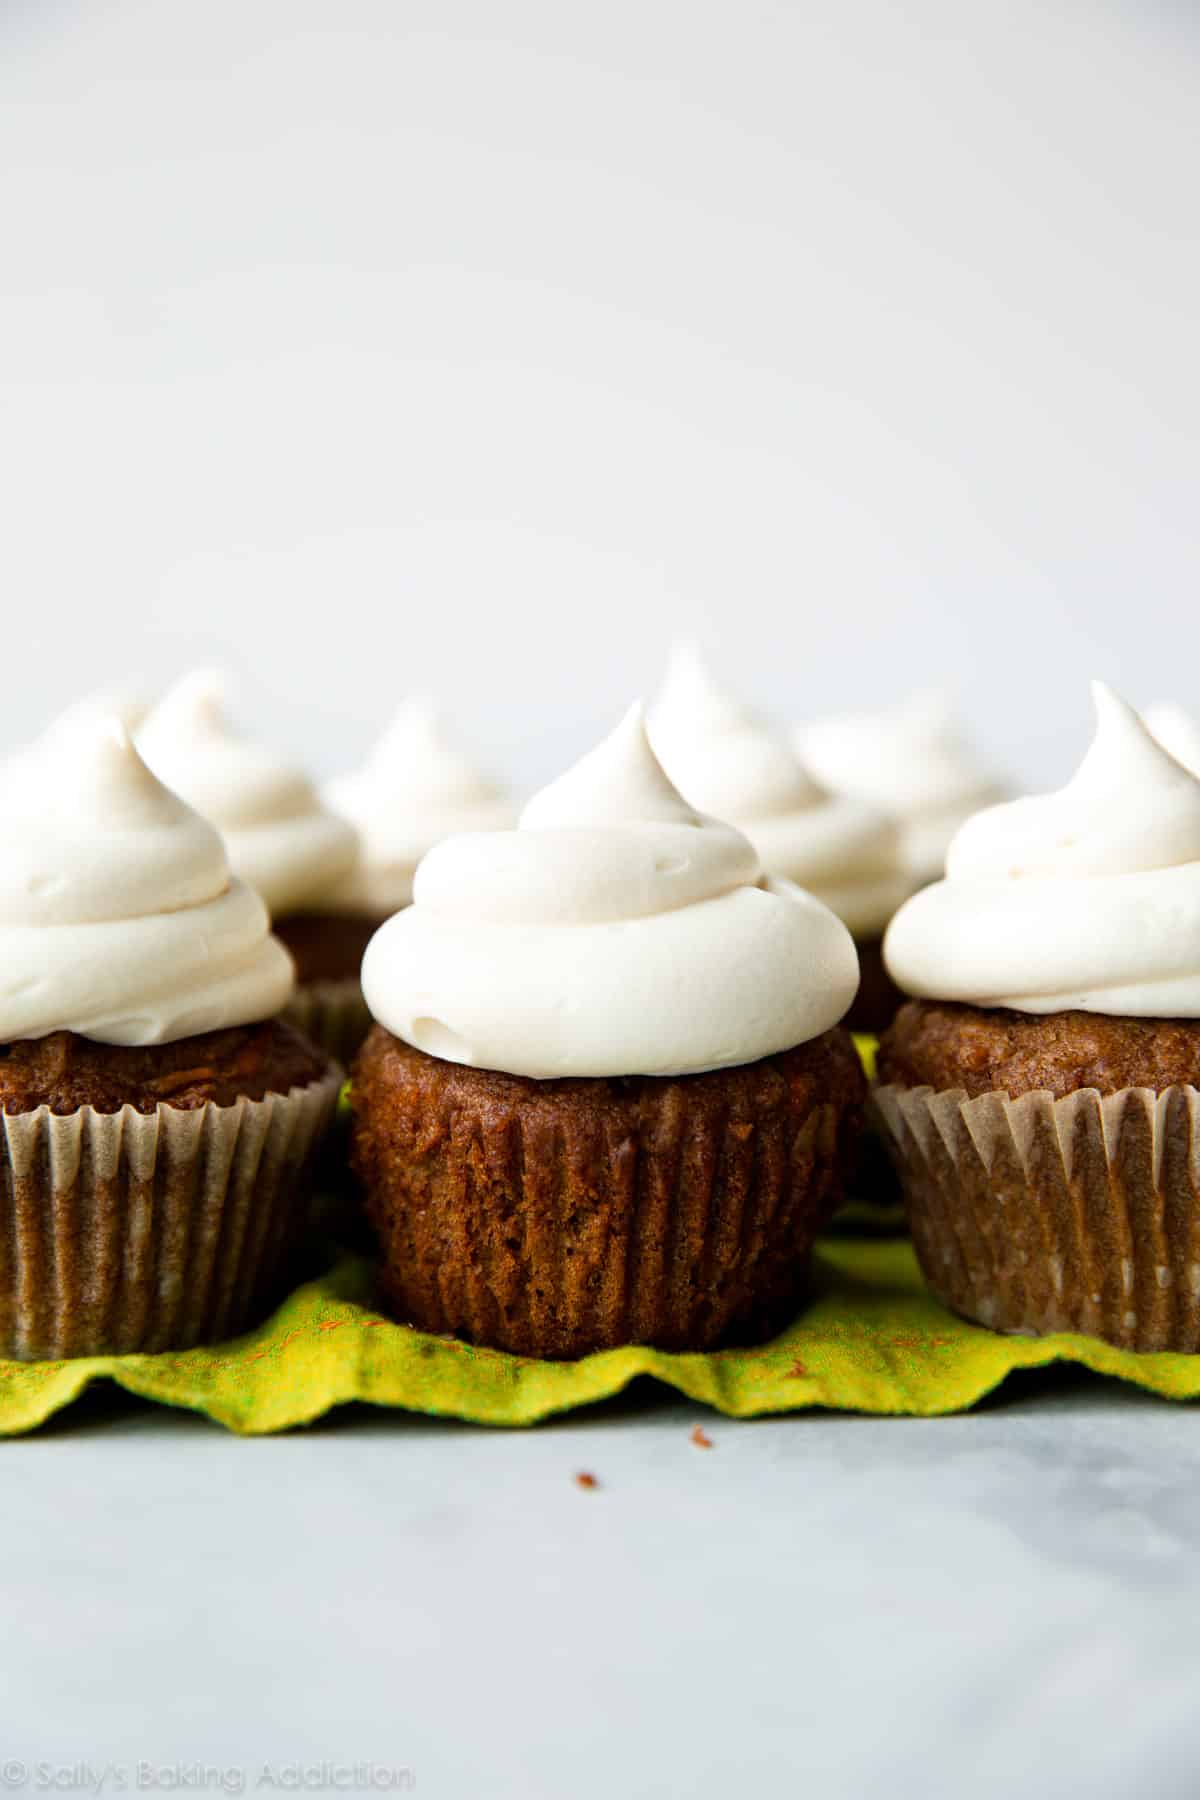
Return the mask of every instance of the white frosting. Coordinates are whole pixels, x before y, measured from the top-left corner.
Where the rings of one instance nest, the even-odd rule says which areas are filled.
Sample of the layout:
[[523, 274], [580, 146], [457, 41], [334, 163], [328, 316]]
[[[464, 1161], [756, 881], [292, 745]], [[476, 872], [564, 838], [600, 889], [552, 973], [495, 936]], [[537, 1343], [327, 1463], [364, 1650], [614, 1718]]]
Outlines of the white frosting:
[[221, 831], [234, 872], [260, 894], [275, 918], [306, 910], [320, 910], [328, 893], [350, 870], [358, 848], [353, 827], [324, 808], [307, 776], [269, 751], [235, 734], [224, 715], [219, 679], [199, 671], [178, 683], [151, 712], [137, 739], [142, 754], [156, 775]]
[[1174, 703], [1159, 702], [1148, 707], [1143, 715], [1145, 724], [1159, 743], [1178, 761], [1192, 773], [1200, 776], [1200, 725], [1186, 710]]
[[879, 935], [913, 885], [900, 861], [898, 828], [883, 811], [855, 797], [831, 795], [815, 783], [789, 745], [751, 712], [719, 688], [692, 645], [682, 644], [672, 654], [665, 683], [648, 719], [651, 742], [668, 775], [697, 808], [735, 824], [754, 844], [767, 870], [816, 894], [860, 939]]
[[830, 911], [789, 883], [762, 880], [758, 856], [738, 831], [695, 813], [670, 783], [649, 747], [638, 706], [606, 741], [526, 805], [517, 830], [454, 837], [432, 850], [417, 870], [412, 905], [384, 925], [367, 947], [362, 983], [370, 1010], [389, 1030], [421, 1049], [449, 1060], [535, 1077], [683, 1074], [752, 1062], [815, 1037], [841, 1020], [857, 989], [857, 960], [850, 935]]
[[513, 822], [514, 813], [501, 794], [444, 736], [436, 710], [430, 701], [414, 697], [401, 706], [393, 722], [360, 770], [328, 784], [323, 794], [329, 806], [356, 826], [360, 847], [357, 862], [325, 900], [330, 907], [349, 912], [387, 915], [410, 902], [416, 865], [435, 844], [456, 833], [504, 828]]
[[1101, 683], [1093, 685], [1097, 717], [1096, 737], [1073, 780], [1059, 792], [986, 809], [963, 826], [950, 847], [945, 880], [918, 893], [900, 910], [885, 939], [885, 961], [897, 984], [913, 995], [1040, 1013], [1078, 1009], [1110, 1014], [1152, 1017], [1200, 1017], [1200, 782], [1156, 742], [1136, 713]]
[[797, 747], [810, 770], [829, 790], [871, 802], [898, 820], [901, 830], [901, 855], [912, 885], [935, 879], [942, 874], [947, 848], [958, 827], [978, 809], [1002, 798], [1002, 790], [969, 748], [943, 696], [933, 691], [915, 694], [898, 707], [873, 713], [835, 715], [809, 723], [795, 734]]
[[0, 773], [0, 1040], [7, 1042], [67, 1030], [108, 1044], [154, 1044], [273, 1016], [287, 1003], [293, 988], [292, 961], [271, 933], [263, 901], [231, 876], [219, 834], [150, 774], [117, 717], [75, 708]]

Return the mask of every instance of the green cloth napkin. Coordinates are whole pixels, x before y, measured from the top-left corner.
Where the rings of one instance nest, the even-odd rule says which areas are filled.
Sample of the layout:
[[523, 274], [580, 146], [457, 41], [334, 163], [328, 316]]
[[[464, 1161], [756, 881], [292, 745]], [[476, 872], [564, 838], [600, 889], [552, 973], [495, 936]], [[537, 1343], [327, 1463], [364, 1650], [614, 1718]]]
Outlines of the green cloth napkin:
[[1080, 1336], [1064, 1335], [1037, 1340], [1001, 1337], [957, 1319], [926, 1292], [910, 1245], [902, 1241], [823, 1239], [815, 1256], [812, 1302], [782, 1336], [761, 1348], [678, 1355], [634, 1346], [601, 1353], [572, 1364], [547, 1362], [478, 1349], [390, 1323], [373, 1306], [371, 1263], [362, 1257], [343, 1256], [325, 1275], [299, 1288], [261, 1328], [227, 1344], [180, 1353], [102, 1357], [30, 1365], [0, 1362], [0, 1433], [14, 1435], [35, 1428], [102, 1376], [147, 1399], [200, 1411], [237, 1433], [267, 1433], [310, 1422], [334, 1407], [355, 1400], [493, 1425], [525, 1425], [617, 1393], [636, 1376], [647, 1375], [729, 1416], [746, 1417], [820, 1407], [871, 1414], [934, 1415], [966, 1410], [1014, 1370], [1070, 1361], [1178, 1400], [1200, 1396], [1200, 1356], [1131, 1354]]

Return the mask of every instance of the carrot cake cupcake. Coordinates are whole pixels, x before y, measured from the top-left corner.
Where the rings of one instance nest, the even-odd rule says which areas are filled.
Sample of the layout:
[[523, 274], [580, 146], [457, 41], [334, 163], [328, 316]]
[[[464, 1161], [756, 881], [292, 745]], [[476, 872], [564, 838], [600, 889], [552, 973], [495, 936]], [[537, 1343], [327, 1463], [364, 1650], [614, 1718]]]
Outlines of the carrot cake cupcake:
[[334, 1105], [341, 1073], [277, 1016], [292, 994], [293, 971], [258, 895], [232, 877], [217, 832], [153, 777], [117, 718], [82, 710], [0, 769], [0, 811], [6, 848], [0, 871], [0, 1174], [10, 1218], [0, 1246], [0, 1355], [24, 1360], [179, 1347], [237, 1332], [265, 1304], [302, 1213], [313, 1150]]
[[913, 996], [882, 1039], [875, 1107], [890, 1138], [922, 1267], [933, 1290], [953, 1308], [996, 1329], [1034, 1333], [1072, 1329], [1136, 1350], [1200, 1351], [1200, 781], [1157, 744], [1133, 710], [1098, 682], [1096, 739], [1073, 780], [1060, 792], [984, 810], [964, 826], [950, 847], [945, 879], [914, 896], [892, 922], [884, 952], [895, 981]]
[[363, 964], [364, 993], [378, 1023], [354, 1066], [352, 1156], [383, 1253], [383, 1284], [398, 1317], [423, 1328], [534, 1356], [569, 1357], [632, 1341], [693, 1350], [775, 1326], [795, 1303], [815, 1233], [839, 1200], [859, 1135], [864, 1081], [849, 1035], [838, 1025], [855, 993], [857, 965], [851, 936], [827, 907], [789, 884], [765, 878], [752, 845], [735, 830], [694, 812], [661, 771], [636, 707], [608, 740], [527, 805], [517, 830], [452, 837], [428, 854], [415, 876], [413, 902], [375, 935]]

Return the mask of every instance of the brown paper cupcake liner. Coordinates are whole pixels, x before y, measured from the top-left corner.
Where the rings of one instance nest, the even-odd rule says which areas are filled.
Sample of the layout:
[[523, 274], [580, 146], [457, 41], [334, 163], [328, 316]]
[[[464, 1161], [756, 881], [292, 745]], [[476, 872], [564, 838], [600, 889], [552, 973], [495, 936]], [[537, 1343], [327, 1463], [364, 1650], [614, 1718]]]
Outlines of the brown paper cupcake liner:
[[458, 1082], [451, 1096], [434, 1088], [406, 1094], [402, 1119], [378, 1128], [356, 1115], [352, 1154], [383, 1255], [382, 1283], [397, 1317], [422, 1328], [528, 1356], [570, 1358], [626, 1343], [699, 1350], [728, 1341], [752, 1341], [780, 1328], [793, 1312], [815, 1236], [839, 1200], [861, 1121], [859, 1108], [816, 1103], [802, 1114], [783, 1106], [752, 1124], [734, 1106], [688, 1105], [686, 1085], [664, 1082], [652, 1097], [643, 1085], [634, 1122], [631, 1108], [505, 1102], [488, 1090], [472, 1105]]
[[890, 1086], [877, 1087], [871, 1100], [899, 1172], [917, 1255], [932, 1291], [951, 1308], [995, 1330], [1036, 1335], [1067, 1331], [1099, 1337], [1128, 1350], [1192, 1352], [1200, 1351], [1200, 1089], [1127, 1089], [1106, 1097], [1091, 1088], [1058, 1100], [1045, 1091], [1012, 1098], [1000, 1091], [970, 1099], [964, 1092]]
[[304, 1223], [307, 1180], [317, 1142], [333, 1111], [342, 1075], [340, 1069], [288, 1094], [186, 1110], [162, 1104], [150, 1115], [125, 1106], [119, 1113], [100, 1113], [87, 1106], [70, 1115], [54, 1115], [48, 1108], [0, 1117], [0, 1187], [5, 1225], [0, 1231], [0, 1356], [26, 1361], [177, 1348], [220, 1339], [244, 1329], [266, 1302], [295, 1229]]
[[345, 979], [314, 981], [299, 986], [283, 1015], [286, 1021], [296, 1027], [329, 1056], [348, 1067], [373, 1025], [358, 978]]

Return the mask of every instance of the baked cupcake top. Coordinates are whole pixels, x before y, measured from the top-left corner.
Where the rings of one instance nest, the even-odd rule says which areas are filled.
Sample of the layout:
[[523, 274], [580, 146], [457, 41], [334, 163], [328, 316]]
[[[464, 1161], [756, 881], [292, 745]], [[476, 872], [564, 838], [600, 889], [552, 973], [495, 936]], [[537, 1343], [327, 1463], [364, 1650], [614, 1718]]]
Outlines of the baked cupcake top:
[[1098, 724], [1093, 742], [1074, 778], [1061, 791], [985, 809], [963, 826], [949, 848], [946, 879], [917, 893], [899, 912], [885, 937], [884, 958], [895, 982], [912, 995], [1038, 1014], [1072, 1010], [1140, 1017], [1200, 1017], [1200, 781], [1161, 747], [1132, 708], [1099, 682], [1092, 684]]
[[232, 878], [218, 833], [154, 777], [116, 716], [77, 710], [0, 768], [0, 815], [5, 846], [0, 865], [0, 1041], [11, 1042], [66, 1030], [111, 1045], [150, 1045], [270, 1018], [287, 1003], [293, 988], [292, 964], [273, 936], [259, 895]]
[[224, 714], [219, 678], [197, 671], [181, 680], [153, 709], [138, 735], [138, 748], [155, 774], [222, 833], [234, 873], [260, 894], [273, 917], [322, 908], [325, 896], [350, 870], [358, 848], [353, 827], [323, 807], [312, 784], [302, 772], [263, 747], [235, 733]]
[[325, 900], [330, 909], [386, 916], [410, 902], [416, 865], [435, 844], [456, 833], [500, 829], [513, 824], [514, 811], [502, 794], [446, 737], [433, 702], [416, 696], [405, 703], [360, 769], [328, 784], [323, 794], [330, 807], [353, 824], [360, 840], [358, 858]]
[[832, 912], [789, 883], [765, 879], [752, 844], [737, 831], [693, 811], [671, 784], [649, 746], [639, 705], [605, 741], [526, 805], [516, 830], [457, 836], [432, 850], [417, 869], [412, 905], [383, 926], [369, 945], [363, 966], [363, 988], [372, 1014], [396, 1036], [442, 1059], [534, 1078], [685, 1074], [749, 1063], [818, 1036], [841, 1020], [857, 988], [857, 961], [852, 939]]
[[809, 770], [832, 792], [851, 795], [875, 804], [897, 820], [901, 829], [901, 855], [912, 885], [937, 879], [943, 872], [946, 851], [956, 830], [977, 810], [1003, 798], [1002, 789], [969, 747], [942, 694], [931, 691], [914, 694], [898, 706], [884, 710], [833, 715], [799, 727], [794, 741]]
[[831, 795], [814, 781], [784, 738], [718, 686], [694, 647], [682, 643], [673, 650], [664, 684], [647, 721], [652, 745], [668, 775], [692, 804], [735, 825], [753, 844], [767, 870], [812, 892], [860, 938], [878, 937], [913, 885], [901, 863], [898, 828], [884, 812], [859, 798]]

